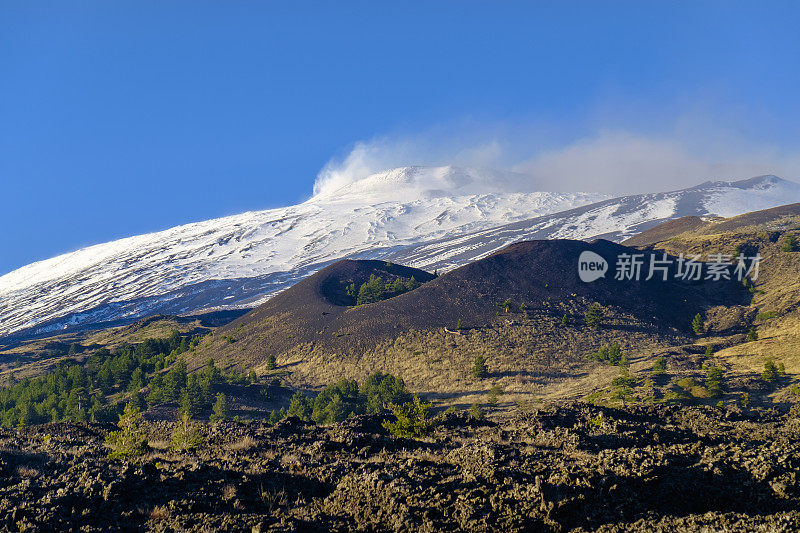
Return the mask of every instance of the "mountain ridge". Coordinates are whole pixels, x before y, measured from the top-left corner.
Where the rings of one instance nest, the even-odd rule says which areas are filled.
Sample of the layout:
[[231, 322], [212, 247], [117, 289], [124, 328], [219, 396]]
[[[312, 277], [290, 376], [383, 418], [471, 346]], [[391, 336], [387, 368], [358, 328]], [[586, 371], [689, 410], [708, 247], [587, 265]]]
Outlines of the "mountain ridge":
[[[516, 241], [549, 238], [606, 238], [619, 241], [663, 221], [688, 215], [731, 215], [800, 200], [800, 185], [772, 176], [763, 176], [737, 182], [712, 182], [677, 191], [613, 198], [585, 193], [518, 193], [419, 198], [410, 202], [385, 201], [372, 205], [341, 197], [311, 199], [298, 205], [199, 222], [98, 245], [29, 265], [0, 277], [0, 337], [41, 335], [127, 322], [155, 313], [188, 314], [214, 310], [254, 307], [295, 282], [341, 258], [388, 260], [428, 270], [447, 270], [485, 256]], [[445, 172], [445, 181], [457, 179]]]

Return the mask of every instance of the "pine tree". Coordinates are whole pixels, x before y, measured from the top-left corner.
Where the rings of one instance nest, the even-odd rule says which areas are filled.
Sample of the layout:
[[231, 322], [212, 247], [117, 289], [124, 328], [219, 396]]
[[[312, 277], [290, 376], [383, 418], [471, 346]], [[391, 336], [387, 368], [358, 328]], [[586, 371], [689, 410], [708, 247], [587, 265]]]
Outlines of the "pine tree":
[[182, 414], [187, 415], [191, 418], [198, 414], [202, 409], [203, 400], [202, 395], [202, 391], [195, 374], [193, 374], [186, 387], [180, 392], [180, 410]]
[[125, 408], [123, 414], [120, 415], [118, 424], [119, 430], [110, 432], [107, 436], [105, 442], [112, 450], [108, 455], [109, 459], [136, 460], [144, 454], [147, 448], [146, 437], [145, 433], [140, 429], [140, 424], [142, 416], [138, 409], [129, 402]]
[[781, 250], [784, 252], [793, 252], [797, 251], [797, 240], [795, 236], [790, 234], [784, 238], [784, 242]]
[[751, 327], [748, 332], [747, 337], [747, 341], [754, 341], [758, 340], [758, 334], [755, 328], [756, 327]]
[[485, 359], [482, 355], [478, 355], [475, 359], [472, 369], [472, 375], [477, 379], [481, 379], [485, 378], [488, 374], [488, 370]]
[[289, 409], [279, 418], [283, 418], [286, 416], [296, 416], [301, 419], [306, 421], [311, 419], [313, 409], [313, 405], [310, 399], [305, 396], [302, 392], [298, 391], [294, 393], [291, 399]]
[[693, 319], [691, 325], [693, 330], [696, 335], [701, 335], [705, 332], [704, 321], [702, 315], [698, 312]]
[[768, 359], [764, 365], [764, 370], [762, 374], [762, 378], [766, 381], [772, 383], [778, 380], [779, 374], [778, 369], [772, 360]]
[[429, 416], [429, 412], [430, 404], [422, 401], [419, 396], [414, 396], [413, 401], [405, 403], [401, 405], [392, 405], [391, 409], [397, 420], [393, 422], [386, 420], [382, 422], [383, 427], [395, 435], [403, 437], [418, 438], [428, 435], [432, 430], [432, 423]]
[[275, 355], [273, 354], [268, 354], [266, 359], [265, 364], [267, 370], [274, 370], [277, 368], [276, 359]]
[[711, 397], [721, 397], [723, 393], [722, 386], [722, 369], [715, 367], [710, 367], [707, 372], [706, 387]]
[[383, 299], [385, 288], [383, 284], [382, 278], [371, 274], [369, 281], [361, 285], [359, 289], [356, 304], [360, 305], [377, 302]]
[[204, 439], [198, 427], [191, 422], [191, 417], [184, 413], [180, 419], [176, 423], [173, 429], [170, 442], [171, 444], [170, 448], [174, 451], [188, 451], [199, 447], [204, 443]]
[[586, 312], [585, 317], [586, 324], [589, 328], [600, 329], [603, 317], [603, 313], [598, 303], [593, 303]]
[[213, 413], [210, 418], [211, 422], [215, 422], [227, 420], [229, 416], [229, 412], [228, 403], [226, 395], [222, 393], [217, 393], [216, 400], [213, 406]]

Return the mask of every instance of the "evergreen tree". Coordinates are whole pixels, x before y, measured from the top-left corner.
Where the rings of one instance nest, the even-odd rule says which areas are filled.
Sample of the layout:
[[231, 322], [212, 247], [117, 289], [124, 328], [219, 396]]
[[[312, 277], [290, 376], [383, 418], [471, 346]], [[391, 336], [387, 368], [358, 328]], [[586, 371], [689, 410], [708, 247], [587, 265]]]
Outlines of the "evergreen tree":
[[397, 294], [401, 294], [407, 290], [406, 286], [400, 278], [395, 278], [395, 279], [390, 288], [391, 292], [396, 295]]
[[764, 365], [764, 370], [762, 373], [762, 378], [768, 382], [773, 383], [778, 380], [779, 374], [778, 369], [772, 360], [768, 359]]
[[377, 302], [383, 299], [384, 289], [382, 278], [371, 274], [369, 281], [360, 286], [357, 299], [357, 305], [360, 305]]
[[125, 408], [124, 412], [120, 415], [118, 424], [119, 430], [110, 432], [106, 438], [106, 444], [113, 450], [107, 455], [111, 459], [136, 460], [145, 453], [147, 447], [145, 434], [140, 428], [140, 423], [142, 416], [137, 408], [129, 403]]
[[487, 400], [488, 404], [494, 407], [498, 404], [500, 395], [504, 392], [502, 387], [498, 384], [494, 384], [488, 392], [488, 396]]
[[383, 421], [383, 427], [395, 435], [403, 437], [418, 438], [428, 435], [432, 430], [432, 423], [429, 417], [429, 412], [430, 404], [422, 401], [419, 396], [414, 396], [413, 401], [405, 403], [401, 405], [392, 405], [392, 411], [397, 421], [392, 422], [388, 420]]
[[195, 374], [193, 374], [185, 389], [182, 390], [180, 394], [180, 410], [182, 414], [187, 415], [191, 418], [197, 415], [202, 409], [203, 403], [202, 390]]
[[421, 286], [421, 283], [416, 280], [414, 276], [411, 276], [410, 280], [406, 283], [406, 287], [408, 291], [410, 291], [414, 290], [420, 286]]
[[355, 380], [341, 379], [336, 383], [325, 388], [314, 400], [312, 417], [314, 421], [321, 424], [330, 423], [344, 420], [348, 417], [363, 413], [364, 403], [359, 392], [358, 385]]
[[758, 340], [758, 334], [755, 328], [756, 327], [751, 326], [748, 332], [747, 337], [747, 341], [754, 341]]
[[723, 375], [722, 370], [718, 367], [710, 367], [707, 372], [706, 387], [711, 397], [721, 397], [723, 394], [722, 385]]
[[176, 423], [171, 434], [170, 445], [171, 450], [176, 451], [188, 451], [199, 447], [204, 443], [204, 439], [197, 425], [191, 422], [191, 417], [184, 413]]
[[210, 418], [213, 422], [228, 420], [229, 415], [228, 403], [226, 395], [222, 393], [217, 393], [216, 400], [213, 406], [213, 413]]
[[266, 360], [265, 365], [267, 370], [275, 370], [277, 366], [276, 363], [276, 358], [274, 354], [268, 354]]
[[705, 331], [704, 321], [702, 315], [698, 312], [693, 319], [691, 325], [693, 330], [696, 335], [702, 335]]
[[303, 420], [307, 421], [311, 419], [313, 407], [312, 401], [301, 392], [297, 390], [291, 398], [289, 409], [281, 408], [280, 419], [284, 418], [287, 416], [295, 416]]
[[488, 370], [485, 359], [482, 355], [478, 355], [475, 359], [472, 368], [472, 374], [474, 378], [479, 379], [484, 379], [488, 374]]
[[145, 373], [141, 367], [136, 367], [133, 371], [131, 375], [130, 380], [128, 387], [129, 391], [138, 391], [145, 386]]
[[796, 237], [792, 234], [788, 234], [784, 239], [782, 248], [780, 249], [784, 252], [793, 252], [797, 251], [798, 246]]
[[369, 376], [362, 387], [362, 393], [365, 398], [366, 404], [365, 411], [369, 414], [376, 414], [380, 413], [391, 404], [402, 404], [411, 400], [411, 395], [407, 390], [403, 380], [394, 376], [380, 372], [376, 372]]
[[140, 411], [144, 411], [146, 409], [146, 405], [139, 392], [138, 391], [134, 391], [128, 401], [131, 404], [135, 407]]
[[587, 326], [599, 330], [603, 319], [603, 313], [598, 303], [593, 303], [585, 313], [585, 321]]

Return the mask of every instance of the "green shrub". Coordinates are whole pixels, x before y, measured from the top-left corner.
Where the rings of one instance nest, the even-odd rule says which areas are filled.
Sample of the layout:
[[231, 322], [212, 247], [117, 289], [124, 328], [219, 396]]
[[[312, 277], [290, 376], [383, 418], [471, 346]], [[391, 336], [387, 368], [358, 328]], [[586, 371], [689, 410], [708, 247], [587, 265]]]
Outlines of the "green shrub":
[[663, 356], [658, 358], [653, 362], [652, 375], [655, 376], [661, 376], [666, 374], [666, 360]]
[[797, 239], [793, 234], [789, 234], [784, 237], [782, 248], [781, 246], [781, 251], [786, 252], [793, 252], [797, 251]]
[[407, 389], [403, 380], [392, 375], [380, 372], [376, 372], [369, 376], [362, 387], [362, 392], [366, 402], [365, 411], [369, 414], [378, 414], [384, 411], [391, 404], [403, 404], [412, 400], [411, 396]]
[[229, 416], [229, 412], [228, 403], [226, 395], [222, 393], [218, 393], [214, 404], [212, 409], [213, 413], [210, 418], [212, 422], [222, 421], [227, 420]]
[[697, 385], [696, 381], [690, 377], [686, 377], [676, 381], [675, 384], [686, 391], [690, 391], [694, 387]]
[[193, 423], [188, 415], [184, 413], [181, 417], [175, 424], [172, 431], [170, 442], [170, 449], [173, 451], [187, 451], [198, 448], [203, 445], [204, 439], [200, 430], [197, 425]]
[[722, 384], [723, 380], [723, 376], [722, 369], [718, 367], [712, 367], [707, 370], [706, 388], [711, 397], [721, 397], [723, 394]]
[[471, 370], [474, 378], [479, 379], [484, 379], [488, 374], [488, 370], [485, 359], [482, 355], [478, 355], [475, 359]]
[[494, 384], [491, 388], [488, 393], [487, 402], [494, 407], [498, 404], [499, 400], [499, 396], [503, 394], [504, 390], [499, 384]]
[[603, 313], [598, 303], [593, 303], [585, 313], [585, 321], [587, 326], [599, 330], [601, 326], [603, 318]]
[[632, 389], [636, 383], [636, 378], [630, 375], [624, 367], [620, 369], [620, 375], [612, 380], [612, 397], [620, 400], [624, 403], [626, 398], [628, 398], [632, 393]]
[[429, 416], [429, 412], [430, 404], [422, 401], [419, 396], [414, 396], [413, 401], [398, 405], [392, 405], [391, 409], [396, 419], [394, 422], [385, 419], [381, 425], [393, 434], [402, 437], [419, 438], [430, 434], [432, 430], [432, 423]]
[[777, 317], [778, 314], [777, 311], [771, 311], [767, 312], [763, 312], [759, 313], [756, 315], [757, 320], [764, 321]]
[[473, 403], [469, 410], [469, 415], [470, 419], [475, 420], [483, 420], [485, 417], [485, 413], [482, 407], [477, 403]]
[[674, 401], [679, 401], [688, 400], [692, 398], [690, 394], [683, 390], [673, 390], [667, 392], [664, 396], [664, 400], [669, 402]]
[[368, 282], [365, 283], [360, 286], [357, 297], [356, 305], [360, 305], [377, 302], [383, 299], [385, 288], [381, 277], [371, 274]]
[[147, 441], [145, 433], [140, 428], [142, 416], [138, 408], [129, 403], [125, 408], [124, 412], [119, 416], [119, 420], [117, 424], [120, 430], [110, 432], [106, 437], [105, 442], [112, 449], [108, 455], [109, 459], [118, 459], [135, 461], [145, 453], [147, 449]]
[[363, 413], [364, 402], [360, 396], [357, 381], [343, 378], [336, 383], [328, 386], [316, 397], [313, 403], [312, 419], [319, 424], [324, 424], [342, 421], [352, 416]]
[[750, 327], [750, 328], [747, 335], [747, 341], [754, 341], [758, 340], [758, 334], [755, 328], [756, 327]]
[[705, 328], [704, 321], [702, 315], [698, 312], [693, 319], [691, 325], [693, 330], [697, 335], [701, 335], [705, 332]]
[[714, 353], [713, 349], [711, 345], [707, 345], [705, 351], [704, 355], [706, 358], [710, 358], [713, 357]]
[[749, 406], [750, 402], [750, 397], [749, 393], [745, 392], [744, 394], [743, 392], [739, 399], [739, 402], [742, 407], [746, 407]]
[[768, 382], [773, 383], [778, 380], [779, 374], [778, 369], [772, 360], [768, 359], [764, 364], [764, 370], [762, 373], [762, 379]]
[[615, 342], [609, 346], [603, 346], [598, 351], [587, 356], [589, 359], [617, 366], [627, 366], [628, 362], [627, 357], [622, 352], [619, 343]]
[[280, 418], [282, 419], [286, 416], [295, 416], [303, 420], [307, 421], [311, 420], [313, 408], [313, 402], [301, 392], [297, 390], [294, 394], [291, 399], [289, 408], [285, 412]]

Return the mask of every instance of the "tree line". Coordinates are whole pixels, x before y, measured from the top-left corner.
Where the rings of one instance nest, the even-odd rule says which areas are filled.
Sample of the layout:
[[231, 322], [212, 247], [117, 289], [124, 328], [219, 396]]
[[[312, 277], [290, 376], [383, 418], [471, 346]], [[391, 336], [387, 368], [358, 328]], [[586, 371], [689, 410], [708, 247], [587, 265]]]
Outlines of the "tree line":
[[196, 336], [184, 336], [175, 330], [167, 339], [148, 339], [138, 344], [123, 344], [112, 352], [106, 348], [100, 348], [81, 361], [70, 356], [56, 363], [54, 371], [34, 378], [27, 378], [0, 389], [0, 424], [5, 427], [11, 427], [58, 421], [115, 421], [127, 402], [141, 409], [164, 403], [179, 402], [183, 413], [193, 416], [212, 405], [215, 399], [212, 393], [213, 385], [220, 382], [247, 383], [255, 378], [254, 372], [247, 376], [235, 373], [222, 374], [210, 359], [201, 370], [189, 375], [181, 355], [195, 347], [200, 339]]

